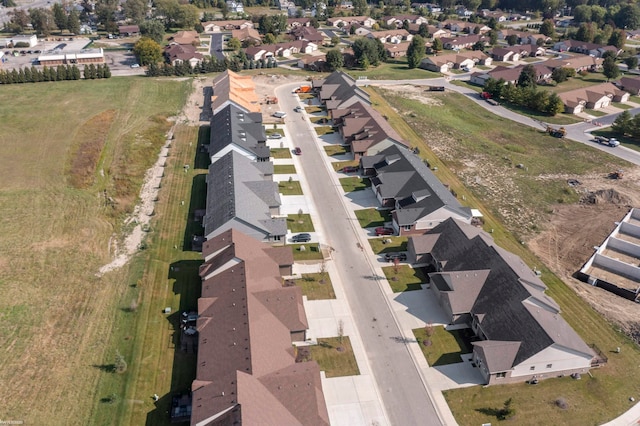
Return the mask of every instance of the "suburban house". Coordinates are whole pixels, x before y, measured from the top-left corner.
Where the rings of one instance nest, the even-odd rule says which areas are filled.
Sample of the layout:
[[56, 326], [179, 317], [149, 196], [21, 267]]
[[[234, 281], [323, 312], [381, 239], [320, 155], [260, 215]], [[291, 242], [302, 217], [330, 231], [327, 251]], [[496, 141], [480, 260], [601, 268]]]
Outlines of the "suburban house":
[[246, 41], [250, 41], [253, 43], [258, 44], [262, 43], [262, 39], [259, 33], [255, 28], [251, 27], [245, 27], [241, 29], [235, 29], [231, 30], [231, 36], [237, 39], [242, 42]]
[[558, 94], [565, 106], [565, 112], [570, 113], [579, 113], [585, 109], [592, 109], [596, 110], [606, 108], [612, 102], [627, 102], [630, 96], [629, 92], [618, 89], [613, 83], [602, 83], [597, 85], [561, 93]]
[[491, 28], [485, 25], [479, 24], [475, 24], [468, 21], [452, 20], [449, 19], [438, 23], [438, 27], [442, 29], [447, 29], [452, 32], [472, 34], [476, 32], [476, 27], [479, 27], [477, 31], [481, 34], [483, 34], [491, 30]]
[[440, 39], [445, 49], [452, 50], [470, 49], [478, 42], [482, 42], [485, 46], [488, 40], [483, 35], [477, 34], [470, 34], [470, 35], [459, 37], [441, 37]]
[[380, 114], [376, 110], [372, 108], [368, 102], [363, 102], [359, 100], [349, 106], [330, 110], [330, 116], [334, 125], [338, 130], [343, 139], [343, 143], [349, 146], [354, 160], [358, 160], [365, 155], [373, 155], [393, 145], [406, 145], [406, 143]]
[[478, 64], [485, 65], [491, 65], [492, 59], [487, 55], [480, 51], [465, 51], [462, 52], [430, 56], [423, 58], [419, 66], [421, 68], [436, 72], [445, 73], [452, 69], [457, 69], [466, 67], [471, 68]]
[[297, 66], [301, 69], [306, 69], [314, 71], [322, 70], [324, 68], [326, 61], [326, 54], [320, 55], [306, 55], [298, 59]]
[[281, 202], [278, 190], [278, 184], [269, 178], [273, 176], [273, 162], [256, 162], [234, 149], [230, 149], [227, 153], [217, 158], [215, 163], [210, 165], [207, 177], [207, 191], [206, 214], [203, 219], [206, 240], [208, 240], [232, 228], [240, 231], [260, 241], [271, 242], [278, 242], [283, 241], [287, 231], [286, 217], [280, 217], [280, 208]]
[[611, 45], [607, 46], [599, 44], [568, 39], [557, 42], [554, 44], [553, 49], [560, 52], [568, 51], [592, 56], [600, 59], [606, 51], [611, 51], [618, 55], [621, 50], [616, 47]]
[[439, 28], [433, 25], [428, 25], [427, 29], [429, 34], [431, 38], [435, 38], [450, 37], [452, 32], [448, 30], [443, 28]]
[[452, 219], [448, 219], [423, 235], [409, 237], [408, 245], [408, 261], [427, 266], [430, 288], [452, 324], [469, 326], [478, 340], [473, 342], [473, 364], [478, 367], [487, 384], [493, 384], [532, 381], [552, 377], [586, 373], [606, 360], [597, 356], [596, 351], [586, 344], [560, 315], [560, 308], [554, 300], [544, 293], [547, 288], [537, 275], [520, 258], [496, 245], [489, 234], [474, 226]]
[[174, 66], [184, 63], [189, 63], [192, 67], [202, 62], [204, 56], [196, 51], [196, 47], [190, 44], [168, 44], [163, 51], [167, 62]]
[[169, 42], [171, 43], [183, 45], [192, 45], [196, 46], [200, 45], [200, 41], [198, 33], [195, 31], [178, 31], [176, 34], [169, 38]]
[[384, 43], [399, 43], [403, 41], [411, 41], [413, 37], [407, 30], [401, 29], [395, 29], [397, 30], [374, 31], [365, 36], [372, 39], [377, 39]]
[[470, 224], [472, 217], [471, 209], [462, 206], [452, 194], [440, 181], [420, 158], [406, 147], [395, 144], [375, 154], [364, 156], [360, 159], [360, 165], [364, 175], [369, 177], [372, 189], [382, 208], [392, 210], [393, 227], [399, 235], [423, 233], [449, 218], [455, 218]]
[[261, 112], [259, 101], [255, 90], [255, 86], [251, 76], [242, 76], [230, 70], [225, 70], [213, 79], [212, 85], [213, 93], [211, 99], [212, 112], [214, 115], [225, 107], [230, 103], [234, 104], [246, 112]]
[[393, 58], [402, 57], [407, 55], [408, 48], [411, 42], [402, 42], [395, 44], [385, 43], [384, 45], [385, 51], [388, 57]]
[[285, 247], [271, 247], [252, 238], [235, 229], [230, 229], [205, 242], [203, 248], [204, 264], [199, 268], [202, 282], [196, 320], [197, 340], [197, 365], [195, 379], [192, 384], [191, 426], [202, 426], [244, 424], [329, 425], [329, 418], [321, 383], [320, 369], [315, 361], [297, 362], [292, 342], [304, 341], [308, 324], [303, 305], [301, 289], [297, 286], [283, 287], [282, 272], [290, 271], [293, 260], [291, 250]]
[[214, 163], [230, 151], [235, 151], [254, 161], [261, 162], [267, 162], [270, 158], [270, 149], [266, 143], [266, 135], [262, 120], [262, 114], [257, 112], [246, 112], [233, 104], [229, 104], [217, 112], [211, 120], [211, 128], [216, 130], [210, 133], [209, 153], [211, 157], [211, 162]]
[[575, 55], [570, 57], [565, 57], [557, 59], [552, 59], [545, 61], [545, 65], [551, 69], [560, 68], [569, 68], [574, 69], [576, 73], [584, 70], [589, 71], [596, 71], [600, 69], [603, 62], [603, 58], [594, 57], [587, 55]]
[[535, 57], [544, 55], [546, 51], [543, 47], [539, 47], [534, 44], [527, 44], [525, 45], [517, 45], [506, 47], [494, 47], [491, 52], [491, 55], [494, 60], [507, 62], [509, 61], [516, 62], [525, 57]]
[[396, 15], [394, 16], [387, 16], [382, 18], [381, 22], [388, 27], [394, 26], [397, 28], [402, 28], [406, 20], [410, 24], [417, 24], [428, 23], [428, 18], [418, 15]]
[[65, 51], [57, 53], [53, 52], [49, 53], [44, 53], [38, 56], [38, 63], [44, 66], [65, 65], [74, 64], [78, 65], [85, 64], [101, 64], [105, 63], [104, 53], [102, 48], [96, 48], [94, 49], [88, 49], [77, 51]]
[[229, 12], [236, 13], [244, 13], [244, 7], [241, 1], [230, 0], [226, 0], [226, 4]]
[[[485, 73], [473, 73], [470, 77], [470, 83], [482, 86], [491, 78], [498, 80], [503, 80], [505, 84], [510, 83], [516, 86], [523, 68], [527, 65], [520, 65], [510, 68], [511, 67], [498, 66], [491, 70]], [[541, 63], [531, 64], [535, 70], [536, 78], [536, 82], [540, 83], [551, 78], [553, 70], [545, 65], [547, 62]]]
[[295, 40], [305, 40], [309, 42], [313, 43], [317, 46], [323, 45], [327, 37], [324, 33], [319, 31], [313, 27], [297, 27], [292, 30], [291, 34]]
[[508, 20], [508, 15], [503, 12], [499, 10], [492, 11], [488, 9], [482, 9], [480, 12], [481, 16], [487, 19], [493, 18], [498, 22], [504, 22]]
[[240, 30], [246, 28], [254, 28], [254, 24], [249, 20], [222, 20], [218, 21], [208, 21], [202, 23], [205, 33], [211, 33], [228, 32], [232, 30]]
[[286, 21], [286, 25], [288, 30], [291, 30], [295, 28], [304, 26], [306, 27], [310, 26], [311, 22], [311, 18], [288, 18]]
[[123, 36], [136, 36], [140, 35], [140, 29], [138, 25], [120, 25], [122, 26], [118, 26], [118, 33]]
[[269, 57], [290, 57], [293, 55], [301, 53], [306, 54], [314, 52], [318, 49], [317, 45], [306, 40], [295, 40], [293, 41], [268, 45], [253, 46], [245, 49], [245, 53], [248, 58], [255, 60], [265, 59]]
[[362, 26], [367, 28], [371, 28], [376, 22], [373, 18], [366, 16], [350, 16], [346, 17], [337, 17], [327, 18], [326, 23], [330, 26], [337, 28], [343, 28], [348, 27], [352, 25], [357, 25]]
[[16, 46], [16, 44], [29, 45], [26, 47], [35, 47], [38, 42], [37, 36], [35, 35], [17, 35], [6, 37], [0, 37], [0, 46], [5, 47], [9, 47], [11, 48]]
[[329, 114], [331, 110], [345, 108], [359, 101], [370, 105], [369, 95], [362, 89], [356, 86], [356, 82], [352, 77], [345, 73], [340, 71], [336, 71], [324, 79], [312, 80], [312, 87], [319, 92], [318, 96], [321, 103], [325, 105]]
[[617, 86], [633, 95], [640, 95], [640, 77], [622, 77]]

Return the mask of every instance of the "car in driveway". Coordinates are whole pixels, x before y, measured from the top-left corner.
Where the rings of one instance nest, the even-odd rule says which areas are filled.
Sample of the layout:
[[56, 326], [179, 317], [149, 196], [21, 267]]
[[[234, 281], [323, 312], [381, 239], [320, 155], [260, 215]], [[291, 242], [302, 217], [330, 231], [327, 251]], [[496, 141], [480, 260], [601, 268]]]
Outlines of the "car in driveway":
[[302, 152], [300, 147], [295, 147], [295, 149], [293, 151], [295, 155], [301, 155]]
[[294, 235], [291, 239], [292, 242], [297, 243], [302, 243], [311, 241], [311, 235], [307, 233], [299, 233], [301, 234]]
[[375, 234], [376, 236], [389, 235], [393, 235], [395, 232], [393, 228], [382, 227], [378, 227], [376, 228], [375, 229]]
[[400, 261], [406, 261], [407, 259], [407, 254], [405, 253], [385, 253], [384, 258], [387, 262], [392, 262], [397, 259]]
[[282, 111], [277, 111], [271, 115], [274, 117], [279, 118], [284, 118], [286, 117], [286, 113]]
[[358, 167], [356, 166], [346, 166], [342, 168], [342, 172], [347, 173], [353, 173], [358, 171]]
[[283, 136], [279, 133], [273, 133], [268, 136], [269, 139], [281, 139]]

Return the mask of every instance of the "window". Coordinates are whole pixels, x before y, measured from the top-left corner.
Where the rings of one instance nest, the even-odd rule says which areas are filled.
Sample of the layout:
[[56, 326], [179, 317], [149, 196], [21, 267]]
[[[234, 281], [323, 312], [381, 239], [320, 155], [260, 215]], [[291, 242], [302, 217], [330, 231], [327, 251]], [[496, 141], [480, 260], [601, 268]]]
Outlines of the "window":
[[552, 368], [552, 364], [548, 364], [547, 363], [546, 368]]
[[500, 373], [496, 373], [496, 378], [498, 379], [507, 377], [506, 376], [506, 372], [498, 372]]
[[405, 225], [404, 227], [403, 225], [404, 230], [408, 230], [407, 231], [411, 230], [411, 227], [413, 226], [409, 225]]
[[535, 370], [535, 366], [531, 366], [530, 369], [531, 371]]

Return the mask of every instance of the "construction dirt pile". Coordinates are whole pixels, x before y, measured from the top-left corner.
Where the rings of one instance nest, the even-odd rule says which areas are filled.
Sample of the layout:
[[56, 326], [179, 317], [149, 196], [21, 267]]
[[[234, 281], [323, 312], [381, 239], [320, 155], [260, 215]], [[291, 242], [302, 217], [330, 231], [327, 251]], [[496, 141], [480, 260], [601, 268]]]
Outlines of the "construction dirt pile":
[[581, 198], [580, 202], [584, 204], [605, 204], [626, 205], [631, 207], [631, 200], [614, 189], [610, 188], [608, 189], [603, 189], [595, 191], [589, 191], [584, 194]]

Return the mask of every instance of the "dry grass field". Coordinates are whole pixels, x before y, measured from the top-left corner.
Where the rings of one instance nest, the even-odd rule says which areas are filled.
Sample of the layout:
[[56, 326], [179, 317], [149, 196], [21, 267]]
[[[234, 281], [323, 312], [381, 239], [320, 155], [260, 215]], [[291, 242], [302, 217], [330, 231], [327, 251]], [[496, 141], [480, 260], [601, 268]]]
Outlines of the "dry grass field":
[[[117, 350], [130, 359], [132, 342], [125, 340], [117, 344], [111, 339], [115, 334], [123, 331], [120, 320], [130, 302], [143, 297], [144, 288], [130, 286], [141, 276], [144, 259], [136, 259], [126, 267], [100, 277], [96, 276], [99, 267], [110, 261], [109, 240], [120, 229], [124, 215], [132, 209], [145, 171], [154, 161], [165, 133], [172, 124], [166, 119], [180, 111], [189, 91], [190, 82], [162, 81], [139, 78], [113, 78], [105, 81], [44, 83], [3, 87], [0, 105], [3, 128], [0, 134], [0, 301], [0, 344], [2, 348], [0, 355], [0, 420], [22, 420], [26, 424], [106, 424], [98, 417], [94, 417], [96, 401], [104, 397], [96, 392], [103, 376], [116, 374], [107, 372]], [[118, 422], [112, 412], [109, 416], [112, 422]], [[136, 330], [123, 330], [132, 335]]]

